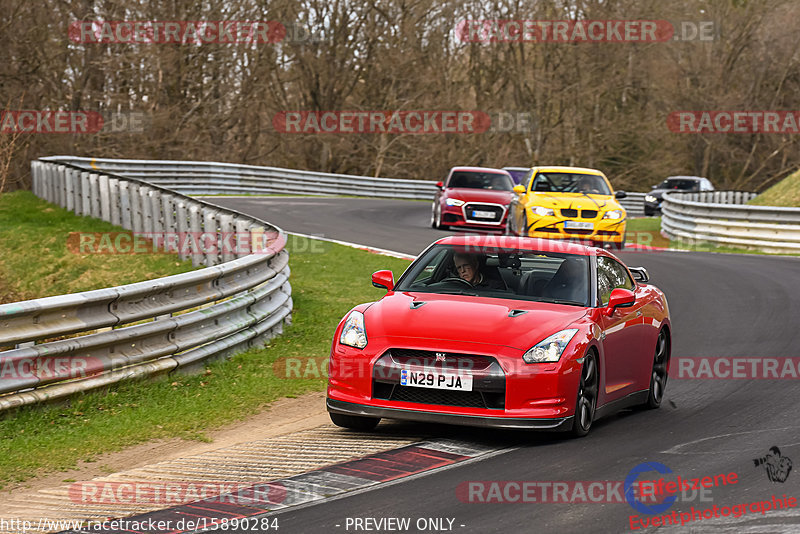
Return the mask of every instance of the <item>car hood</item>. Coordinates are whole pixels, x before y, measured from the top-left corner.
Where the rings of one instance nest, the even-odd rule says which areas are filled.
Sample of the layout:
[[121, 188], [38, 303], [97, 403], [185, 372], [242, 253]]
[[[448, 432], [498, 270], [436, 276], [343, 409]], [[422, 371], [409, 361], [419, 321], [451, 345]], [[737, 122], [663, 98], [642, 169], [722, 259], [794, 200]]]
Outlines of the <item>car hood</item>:
[[[496, 298], [411, 292], [389, 294], [368, 308], [364, 313], [367, 337], [399, 337], [450, 340], [509, 346], [523, 351], [547, 337], [565, 328], [586, 314], [586, 307]], [[521, 310], [527, 312], [509, 318], [511, 310]], [[425, 302], [412, 310], [412, 302]]]
[[463, 200], [467, 202], [481, 202], [496, 203], [505, 205], [509, 204], [513, 195], [512, 191], [505, 191], [481, 189], [465, 188], [453, 188], [446, 191], [447, 198], [454, 198]]
[[526, 206], [541, 206], [549, 208], [566, 209], [592, 210], [605, 211], [615, 209], [621, 209], [621, 207], [614, 197], [609, 195], [586, 194], [576, 193], [563, 193], [542, 192], [538, 193], [529, 193]]

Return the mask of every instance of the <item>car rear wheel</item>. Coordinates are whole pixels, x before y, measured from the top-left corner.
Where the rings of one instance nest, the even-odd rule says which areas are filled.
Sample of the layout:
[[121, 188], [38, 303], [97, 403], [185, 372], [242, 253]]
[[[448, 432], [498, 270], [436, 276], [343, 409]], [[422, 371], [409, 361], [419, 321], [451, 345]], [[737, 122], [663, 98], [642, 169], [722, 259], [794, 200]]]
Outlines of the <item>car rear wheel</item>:
[[587, 435], [591, 428], [595, 413], [596, 408], [599, 382], [596, 358], [594, 352], [588, 352], [584, 358], [578, 390], [575, 412], [571, 434], [576, 437], [581, 437]]
[[380, 418], [357, 416], [329, 412], [330, 419], [337, 426], [354, 430], [363, 431], [371, 431], [378, 425]]
[[669, 336], [666, 330], [662, 329], [658, 337], [654, 353], [654, 358], [649, 389], [648, 400], [643, 406], [650, 409], [659, 408], [661, 404], [665, 390], [668, 377], [667, 371], [669, 356]]

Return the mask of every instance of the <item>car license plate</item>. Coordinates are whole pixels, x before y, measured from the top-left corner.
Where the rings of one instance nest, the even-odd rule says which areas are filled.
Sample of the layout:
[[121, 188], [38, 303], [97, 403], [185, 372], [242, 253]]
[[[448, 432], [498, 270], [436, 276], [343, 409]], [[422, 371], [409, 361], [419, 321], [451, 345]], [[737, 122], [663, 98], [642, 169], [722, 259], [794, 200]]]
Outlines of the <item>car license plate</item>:
[[472, 212], [472, 217], [475, 218], [495, 218], [495, 213], [490, 211], [486, 211], [474, 210]]
[[568, 221], [570, 220], [564, 222], [564, 229], [572, 229], [589, 230], [593, 229], [593, 223], [578, 221]]
[[401, 374], [400, 385], [407, 386], [451, 390], [472, 391], [472, 376], [461, 374], [441, 372], [437, 370], [429, 370], [419, 371], [406, 369], [402, 369]]

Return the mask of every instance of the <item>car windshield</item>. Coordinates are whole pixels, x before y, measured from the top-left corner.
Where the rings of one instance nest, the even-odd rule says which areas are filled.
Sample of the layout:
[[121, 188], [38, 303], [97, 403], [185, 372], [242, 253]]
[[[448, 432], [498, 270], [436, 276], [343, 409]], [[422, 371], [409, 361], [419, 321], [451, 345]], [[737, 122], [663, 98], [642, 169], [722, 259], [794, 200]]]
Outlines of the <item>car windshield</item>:
[[685, 190], [694, 189], [699, 187], [699, 181], [691, 179], [667, 179], [657, 186], [660, 189], [670, 189]]
[[395, 291], [466, 295], [587, 306], [589, 301], [589, 258], [580, 255], [504, 248], [480, 247], [480, 253], [472, 246], [435, 245], [429, 249], [413, 263], [398, 281]]
[[517, 170], [513, 169], [504, 169], [509, 173], [516, 184], [521, 184], [526, 178], [530, 171], [529, 169], [521, 169]]
[[601, 176], [588, 174], [551, 172], [549, 173], [537, 173], [530, 191], [538, 192], [582, 193], [591, 194], [612, 195], [606, 182]]
[[448, 183], [447, 187], [452, 188], [466, 188], [511, 191], [513, 187], [512, 180], [505, 174], [483, 172], [457, 171], [452, 174]]

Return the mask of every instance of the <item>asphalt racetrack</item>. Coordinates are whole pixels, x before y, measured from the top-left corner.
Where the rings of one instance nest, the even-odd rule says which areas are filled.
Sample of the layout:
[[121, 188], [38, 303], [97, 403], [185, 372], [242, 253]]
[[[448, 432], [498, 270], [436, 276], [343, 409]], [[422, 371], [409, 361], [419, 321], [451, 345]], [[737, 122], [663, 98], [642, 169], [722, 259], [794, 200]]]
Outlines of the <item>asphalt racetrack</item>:
[[[544, 482], [535, 496], [555, 482], [569, 482], [623, 481], [633, 468], [643, 462], [660, 462], [685, 479], [736, 473], [736, 482], [705, 492], [685, 491], [665, 514], [749, 504], [745, 515], [687, 521], [683, 526], [658, 527], [658, 532], [800, 532], [800, 506], [779, 508], [772, 497], [800, 497], [800, 464], [782, 481], [770, 480], [763, 465], [754, 463], [776, 445], [783, 457], [800, 462], [799, 379], [678, 379], [674, 364], [663, 405], [655, 411], [628, 411], [596, 422], [588, 438], [569, 440], [555, 435], [490, 431], [444, 426], [408, 425], [408, 431], [494, 445], [504, 453], [306, 507], [298, 507], [277, 513], [281, 533], [320, 532], [416, 532], [511, 533], [628, 532], [642, 524], [632, 522], [660, 516], [641, 514], [625, 501], [604, 503], [478, 502], [490, 495], [488, 481], [501, 481], [507, 493], [493, 500], [521, 501], [521, 483]], [[684, 252], [624, 252], [619, 255], [628, 265], [647, 267], [653, 283], [667, 293], [673, 324], [673, 357], [722, 357], [767, 358], [800, 356], [800, 258]], [[429, 227], [430, 203], [379, 199], [266, 197], [260, 198], [213, 197], [206, 200], [268, 220], [289, 232], [312, 234], [415, 255], [446, 233]], [[402, 530], [403, 523], [379, 522], [383, 518], [409, 518], [409, 528]], [[484, 491], [463, 492], [470, 482], [482, 482]], [[770, 501], [770, 511], [759, 512], [767, 506], [749, 506], [756, 501]], [[651, 472], [643, 478], [656, 479], [661, 476]]]

